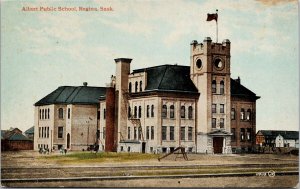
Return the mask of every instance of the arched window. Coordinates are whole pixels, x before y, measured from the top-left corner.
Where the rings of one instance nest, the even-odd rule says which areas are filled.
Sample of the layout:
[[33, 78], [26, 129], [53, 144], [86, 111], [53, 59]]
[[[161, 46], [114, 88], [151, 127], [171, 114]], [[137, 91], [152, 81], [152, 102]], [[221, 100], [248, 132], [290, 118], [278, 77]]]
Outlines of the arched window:
[[162, 108], [162, 118], [166, 118], [167, 116], [167, 105], [163, 105]]
[[63, 108], [59, 108], [58, 112], [59, 114], [59, 119], [63, 119]]
[[151, 105], [151, 117], [154, 117], [154, 105]]
[[45, 109], [44, 119], [47, 119], [47, 109]]
[[134, 118], [137, 118], [137, 106], [135, 106], [134, 109]]
[[174, 118], [175, 117], [174, 114], [174, 105], [171, 105], [170, 108], [170, 118]]
[[251, 110], [249, 108], [247, 111], [246, 118], [248, 121], [251, 120]]
[[214, 79], [212, 82], [212, 93], [216, 93], [216, 81]]
[[42, 110], [40, 108], [39, 113], [39, 118], [42, 119]]
[[231, 119], [234, 120], [235, 120], [235, 109], [233, 107], [231, 110]]
[[48, 119], [50, 119], [50, 109], [48, 107]]
[[220, 83], [220, 94], [224, 94], [224, 82], [223, 79]]
[[192, 119], [193, 117], [193, 110], [192, 106], [189, 106], [188, 109], [188, 119]]
[[138, 82], [136, 80], [135, 85], [135, 92], [138, 92]]
[[133, 83], [129, 82], [129, 93], [133, 92], [132, 91], [132, 84]]
[[44, 109], [42, 109], [42, 119], [44, 119]]
[[150, 107], [151, 106], [147, 105], [147, 111], [146, 113], [147, 119], [150, 115]]
[[180, 112], [181, 118], [185, 118], [185, 106], [181, 106], [181, 111]]
[[128, 110], [128, 118], [131, 118], [131, 107], [129, 105]]
[[142, 113], [142, 109], [141, 106], [139, 106], [138, 111], [138, 118], [141, 118]]
[[240, 119], [243, 120], [245, 119], [245, 111], [242, 107], [240, 114]]
[[140, 92], [142, 92], [143, 91], [142, 86], [142, 81], [140, 81]]

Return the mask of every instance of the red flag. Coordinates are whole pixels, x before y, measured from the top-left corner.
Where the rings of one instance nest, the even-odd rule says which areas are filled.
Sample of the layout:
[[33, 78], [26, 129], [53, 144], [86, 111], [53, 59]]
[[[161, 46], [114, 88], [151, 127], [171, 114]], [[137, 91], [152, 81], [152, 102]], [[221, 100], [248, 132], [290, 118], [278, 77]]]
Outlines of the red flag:
[[209, 21], [216, 20], [217, 23], [218, 18], [218, 14], [216, 13], [213, 14], [207, 14], [207, 20], [205, 21]]

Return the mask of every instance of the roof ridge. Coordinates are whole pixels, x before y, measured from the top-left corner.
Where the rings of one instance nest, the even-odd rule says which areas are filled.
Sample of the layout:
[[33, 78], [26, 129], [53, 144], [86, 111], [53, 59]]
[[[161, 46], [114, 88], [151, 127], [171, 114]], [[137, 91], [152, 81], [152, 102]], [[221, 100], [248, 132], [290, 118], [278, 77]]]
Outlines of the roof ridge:
[[165, 76], [166, 72], [168, 68], [168, 65], [167, 67], [166, 65], [165, 70], [163, 74], [162, 78], [159, 83], [157, 89], [159, 89], [162, 82]]

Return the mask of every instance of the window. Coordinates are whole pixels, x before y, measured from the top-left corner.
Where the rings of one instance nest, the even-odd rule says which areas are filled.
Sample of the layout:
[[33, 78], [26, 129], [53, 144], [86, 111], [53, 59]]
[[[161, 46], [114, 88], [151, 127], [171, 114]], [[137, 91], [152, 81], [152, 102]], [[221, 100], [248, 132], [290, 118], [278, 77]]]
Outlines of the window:
[[131, 135], [130, 131], [130, 127], [128, 127], [127, 133], [127, 137], [130, 141], [131, 136], [130, 133]]
[[170, 108], [170, 118], [174, 118], [175, 117], [174, 114], [174, 105], [171, 105]]
[[193, 117], [193, 110], [192, 106], [189, 106], [188, 109], [188, 119], [192, 119]]
[[58, 138], [63, 138], [63, 127], [58, 127]]
[[106, 137], [106, 127], [103, 127], [103, 139], [107, 138]]
[[41, 138], [41, 127], [39, 127], [39, 138]]
[[188, 127], [188, 140], [192, 140], [193, 136], [192, 138], [193, 134], [193, 128], [192, 127]]
[[236, 133], [235, 128], [231, 128], [231, 134], [232, 132], [231, 139], [233, 141], [237, 140], [236, 139]]
[[151, 140], [154, 140], [154, 126], [151, 126]]
[[59, 119], [63, 119], [63, 108], [59, 108], [58, 112], [59, 114]]
[[142, 81], [140, 81], [140, 92], [142, 92]]
[[181, 106], [181, 111], [180, 112], [181, 118], [185, 118], [185, 106]]
[[245, 139], [245, 130], [246, 129], [242, 128], [240, 130], [240, 141], [244, 141]]
[[220, 118], [220, 128], [224, 128], [224, 118]]
[[135, 106], [134, 109], [134, 118], [137, 118], [137, 106]]
[[103, 119], [106, 119], [106, 109], [103, 109]]
[[146, 112], [147, 119], [150, 115], [150, 107], [151, 106], [147, 105], [147, 114]]
[[70, 108], [68, 108], [68, 119], [70, 119]]
[[216, 81], [214, 79], [212, 82], [212, 93], [216, 93]]
[[140, 127], [142, 126], [138, 127], [138, 139], [141, 140], [142, 132], [142, 128]]
[[135, 85], [135, 92], [138, 92], [138, 82], [136, 80]]
[[249, 122], [251, 119], [251, 110], [249, 108], [247, 111], [246, 118]]
[[42, 127], [41, 130], [42, 130], [41, 134], [41, 138], [44, 138], [44, 127]]
[[234, 120], [235, 120], [235, 109], [233, 107], [231, 110], [231, 119]]
[[224, 113], [224, 104], [220, 104], [220, 113]]
[[146, 128], [146, 139], [149, 140], [150, 136], [150, 127], [148, 125]]
[[247, 141], [251, 141], [251, 128], [247, 128], [247, 130], [246, 137]]
[[133, 83], [129, 82], [129, 93], [133, 92], [132, 91], [132, 84]]
[[137, 138], [137, 129], [138, 128], [134, 127], [134, 140], [138, 139]]
[[212, 118], [212, 128], [216, 128], [216, 118]]
[[100, 110], [98, 110], [97, 113], [97, 120], [101, 119], [100, 118]]
[[170, 140], [174, 140], [174, 126], [170, 126]]
[[166, 126], [162, 126], [162, 140], [166, 140], [167, 136], [166, 133], [167, 135], [167, 127]]
[[224, 81], [221, 81], [220, 84], [220, 94], [224, 94]]
[[44, 119], [44, 108], [42, 111], [42, 119]]
[[240, 114], [240, 119], [243, 120], [245, 119], [245, 111], [242, 107]]
[[39, 112], [39, 116], [41, 120], [42, 118], [42, 110], [40, 108]]
[[216, 104], [212, 104], [212, 113], [216, 113]]
[[131, 118], [131, 108], [132, 107], [128, 106], [128, 118]]
[[49, 127], [47, 127], [47, 138], [49, 138]]
[[48, 107], [48, 113], [47, 111], [48, 115], [48, 119], [50, 119], [50, 109]]
[[180, 130], [180, 140], [185, 140], [185, 127], [181, 127]]
[[142, 110], [141, 106], [139, 106], [138, 113], [138, 117], [141, 118]]
[[164, 105], [162, 107], [162, 118], [166, 118], [167, 116], [167, 107], [168, 106]]
[[154, 105], [151, 105], [151, 117], [154, 117]]

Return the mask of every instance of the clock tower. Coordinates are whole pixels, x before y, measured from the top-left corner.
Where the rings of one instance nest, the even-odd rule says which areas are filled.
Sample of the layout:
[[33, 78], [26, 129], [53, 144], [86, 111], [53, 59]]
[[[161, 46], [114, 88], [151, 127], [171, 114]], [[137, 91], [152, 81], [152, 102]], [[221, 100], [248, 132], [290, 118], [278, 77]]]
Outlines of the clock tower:
[[200, 94], [197, 106], [197, 118], [196, 122], [197, 130], [197, 152], [202, 153], [231, 153], [230, 138], [231, 135], [230, 130], [231, 93], [230, 88], [230, 42], [227, 38], [221, 43], [213, 43], [210, 37], [206, 37], [202, 43], [199, 43], [195, 40], [191, 42], [190, 73], [191, 80], [193, 81]]

